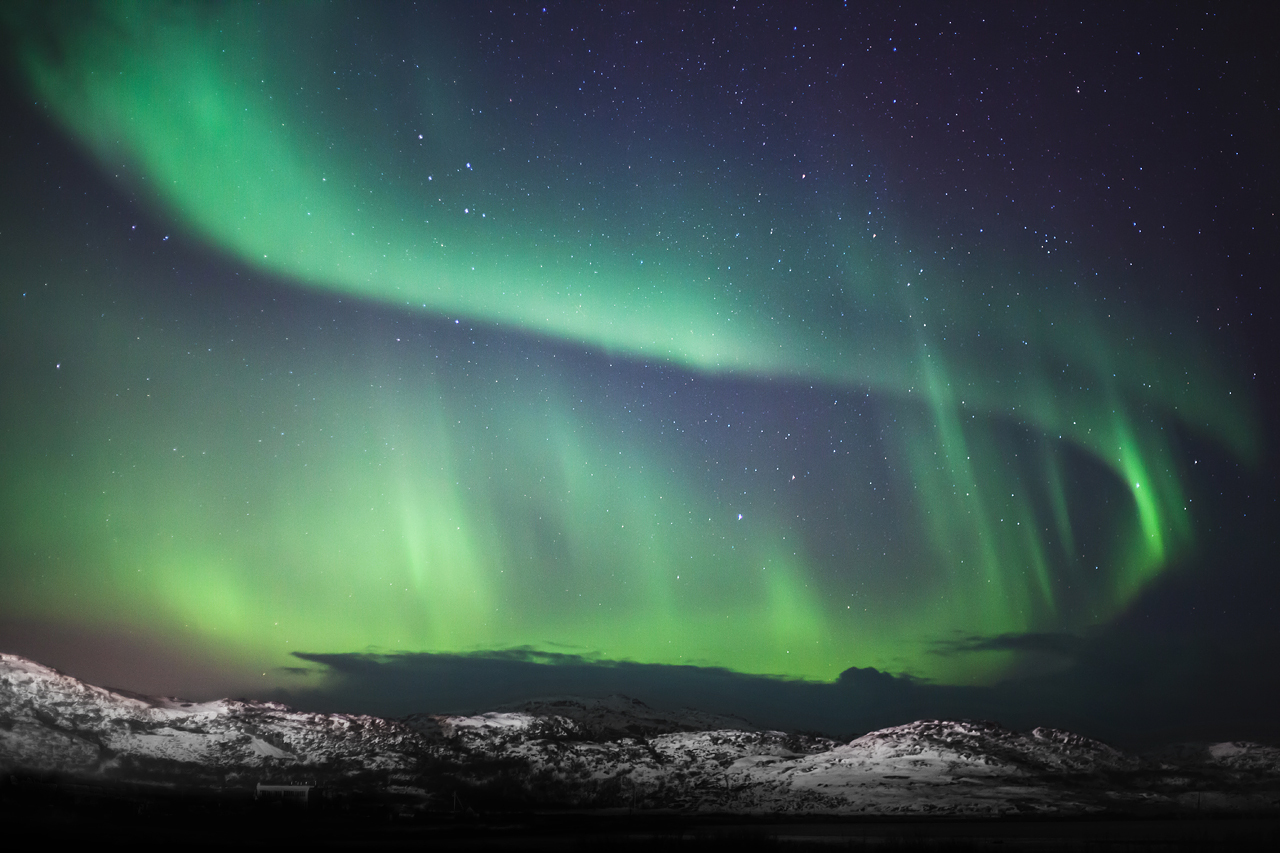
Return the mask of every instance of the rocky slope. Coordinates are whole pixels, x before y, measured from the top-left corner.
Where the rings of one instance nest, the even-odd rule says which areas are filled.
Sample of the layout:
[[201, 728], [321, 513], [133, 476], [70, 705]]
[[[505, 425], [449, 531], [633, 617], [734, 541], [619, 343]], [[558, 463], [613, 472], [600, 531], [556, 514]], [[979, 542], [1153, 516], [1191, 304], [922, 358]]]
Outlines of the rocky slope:
[[95, 687], [18, 656], [0, 655], [0, 771], [110, 784], [145, 785], [173, 790], [248, 794], [260, 783], [310, 784], [334, 797], [355, 793], [396, 798], [404, 808], [427, 810], [465, 807], [478, 810], [561, 808], [665, 810], [766, 815], [835, 814], [905, 814], [958, 815], [1126, 813], [1202, 809], [1271, 812], [1280, 808], [1280, 749], [1240, 743], [1185, 747], [1150, 760], [1133, 756], [1087, 738], [1050, 728], [1017, 733], [986, 722], [921, 721], [870, 733], [848, 743], [752, 728], [746, 721], [689, 711], [665, 713], [625, 697], [548, 699], [475, 716], [414, 715], [398, 722], [360, 715], [299, 713], [279, 704], [223, 700], [205, 703], [132, 696]]

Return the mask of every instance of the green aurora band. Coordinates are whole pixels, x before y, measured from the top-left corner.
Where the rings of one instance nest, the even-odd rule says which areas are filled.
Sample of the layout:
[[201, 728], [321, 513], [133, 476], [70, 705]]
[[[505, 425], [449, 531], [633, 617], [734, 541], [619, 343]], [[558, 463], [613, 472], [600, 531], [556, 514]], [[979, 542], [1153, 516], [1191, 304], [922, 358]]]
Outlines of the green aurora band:
[[[771, 178], [721, 177], [712, 157], [690, 145], [662, 163], [529, 108], [498, 103], [477, 116], [450, 62], [433, 54], [336, 85], [316, 46], [331, 28], [323, 10], [104, 4], [66, 21], [20, 6], [4, 13], [33, 93], [100, 164], [200, 238], [251, 268], [305, 287], [381, 304], [426, 321], [447, 316], [536, 336], [516, 355], [455, 363], [426, 342], [398, 349], [373, 334], [356, 351], [282, 319], [308, 345], [283, 345], [265, 328], [209, 351], [136, 322], [118, 305], [95, 327], [52, 331], [9, 316], [4, 333], [25, 359], [77, 351], [85, 368], [68, 382], [75, 408], [9, 375], [4, 505], [11, 611], [85, 623], [115, 619], [174, 634], [204, 653], [279, 667], [290, 651], [568, 649], [612, 659], [721, 665], [740, 671], [827, 679], [855, 664], [957, 682], [995, 679], [1016, 661], [1008, 654], [940, 658], [932, 644], [957, 636], [1086, 629], [1115, 615], [1195, 540], [1174, 429], [1186, 429], [1249, 461], [1259, 448], [1247, 394], [1228, 372], [1196, 354], [1210, 350], [1171, 320], [1100, 304], [1066, 274], [1029, 280], [968, 252], [931, 253], [901, 225], [867, 226], [856, 192], [834, 180], [789, 206]], [[875, 400], [885, 449], [835, 453], [824, 482], [845, 493], [840, 523], [848, 539], [873, 544], [828, 558], [800, 517], [831, 493], [793, 493], [782, 462], [767, 502], [737, 473], [765, 443], [707, 450], [652, 419], [620, 429], [583, 396], [608, 394], [591, 384], [613, 363], [666, 365], [685, 387], [780, 389], [798, 399]], [[1114, 502], [1105, 521], [1080, 522], [1092, 499], [1070, 486], [1073, 468], [1091, 459]], [[578, 172], [508, 142], [521, 135], [561, 139]], [[552, 364], [560, 345], [592, 349], [601, 371]], [[743, 411], [743, 424], [767, 437], [783, 430], [768, 411]], [[891, 504], [872, 504], [861, 483], [891, 478]], [[886, 513], [924, 537], [888, 540]], [[714, 477], [686, 461], [699, 452], [716, 468]], [[256, 385], [227, 378], [252, 362]], [[220, 338], [213, 319], [193, 340]]]

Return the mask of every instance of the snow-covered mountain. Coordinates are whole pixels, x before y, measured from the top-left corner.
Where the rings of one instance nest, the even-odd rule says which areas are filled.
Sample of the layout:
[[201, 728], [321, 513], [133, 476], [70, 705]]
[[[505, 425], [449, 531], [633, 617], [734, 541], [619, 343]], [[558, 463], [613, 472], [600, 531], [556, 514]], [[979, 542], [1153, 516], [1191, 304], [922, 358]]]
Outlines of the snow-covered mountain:
[[712, 714], [693, 709], [683, 709], [673, 712], [657, 710], [636, 699], [615, 695], [598, 699], [584, 699], [580, 697], [554, 697], [531, 700], [504, 710], [513, 710], [544, 717], [556, 716], [571, 720], [594, 738], [641, 737], [679, 732], [726, 730], [756, 731], [755, 727], [742, 718]]
[[1017, 733], [987, 722], [922, 721], [869, 733], [846, 744], [815, 736], [756, 730], [743, 720], [694, 711], [662, 712], [627, 697], [543, 699], [475, 716], [414, 715], [397, 722], [361, 715], [302, 713], [274, 703], [221, 700], [204, 704], [134, 696], [95, 687], [18, 656], [0, 655], [0, 771], [67, 778], [98, 784], [145, 785], [202, 792], [250, 792], [259, 784], [312, 784], [327, 792], [394, 796], [424, 811], [465, 802], [474, 809], [547, 808], [630, 809], [766, 815], [839, 814], [979, 815], [1173, 811], [1198, 807], [1256, 811], [1280, 809], [1280, 750], [1254, 744], [1232, 743], [1186, 749], [1173, 758], [1143, 759], [1081, 736], [1049, 728]]
[[12, 655], [0, 655], [0, 767], [97, 779], [204, 784], [215, 778], [223, 785], [229, 773], [234, 781], [300, 775], [311, 769], [357, 777], [381, 771], [410, 772], [416, 768], [422, 741], [418, 733], [403, 724], [365, 716], [299, 713], [277, 703], [224, 700], [202, 703], [128, 695], [92, 686], [34, 662]]

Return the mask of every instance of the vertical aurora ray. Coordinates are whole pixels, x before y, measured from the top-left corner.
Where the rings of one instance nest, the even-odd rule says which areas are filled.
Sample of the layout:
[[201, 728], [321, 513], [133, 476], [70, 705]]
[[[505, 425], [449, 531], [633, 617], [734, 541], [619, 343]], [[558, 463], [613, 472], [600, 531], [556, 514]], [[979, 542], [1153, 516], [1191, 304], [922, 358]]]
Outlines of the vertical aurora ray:
[[[176, 342], [129, 346], [125, 320], [81, 344], [9, 330], [32, 351], [82, 348], [81, 398], [126, 385], [133, 403], [108, 406], [52, 444], [61, 463], [31, 451], [37, 428], [12, 415], [4, 514], [19, 607], [56, 613], [68, 588], [211, 643], [227, 636], [246, 658], [268, 650], [572, 648], [612, 657], [827, 678], [856, 663], [957, 681], [994, 678], [1003, 662], [955, 664], [927, 654], [933, 641], [958, 634], [1079, 629], [1115, 615], [1194, 540], [1173, 433], [1192, 430], [1246, 460], [1258, 452], [1250, 404], [1227, 371], [1204, 358], [1173, 316], [1107, 309], [1058, 269], [1032, 289], [994, 252], [948, 261], [902, 223], [864, 234], [842, 217], [863, 203], [853, 183], [800, 198], [762, 179], [719, 179], [712, 156], [686, 140], [663, 166], [619, 150], [601, 126], [599, 148], [571, 139], [569, 122], [491, 97], [479, 116], [464, 100], [503, 83], [444, 51], [448, 34], [425, 35], [408, 61], [341, 78], [310, 44], [334, 29], [325, 11], [103, 3], [75, 20], [17, 5], [4, 12], [33, 91], [102, 164], [194, 234], [256, 274], [365, 304], [413, 330], [415, 343], [392, 347], [385, 329], [355, 335], [357, 357], [282, 312], [252, 341], [187, 362]], [[824, 404], [802, 446], [781, 402], [864, 399]], [[137, 375], [170, 358], [178, 365], [158, 398], [134, 399]], [[11, 374], [6, 393], [52, 412], [77, 410]], [[571, 173], [522, 138], [547, 133], [573, 150]], [[1115, 503], [1105, 520], [1081, 507], [1086, 488]], [[483, 330], [466, 339], [439, 317], [467, 318]], [[24, 554], [57, 554], [39, 581]], [[193, 456], [154, 461], [162, 447], [191, 448]], [[285, 333], [308, 352], [272, 352]], [[726, 424], [693, 413], [714, 401]], [[231, 378], [242, 359], [260, 383]], [[631, 400], [624, 417], [604, 390]], [[212, 320], [202, 337], [227, 337]], [[472, 359], [480, 339], [496, 351]]]

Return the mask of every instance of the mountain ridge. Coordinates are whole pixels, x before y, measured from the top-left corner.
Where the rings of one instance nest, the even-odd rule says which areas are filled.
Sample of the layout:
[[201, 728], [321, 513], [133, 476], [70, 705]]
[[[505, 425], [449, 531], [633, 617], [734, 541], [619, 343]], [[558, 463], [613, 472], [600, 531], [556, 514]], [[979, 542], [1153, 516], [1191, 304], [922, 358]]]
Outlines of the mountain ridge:
[[617, 809], [748, 815], [924, 815], [943, 816], [1173, 814], [1195, 807], [1233, 813], [1280, 813], [1280, 749], [1237, 741], [1175, 750], [1149, 757], [1132, 755], [1082, 735], [1046, 727], [1017, 733], [992, 722], [923, 720], [870, 732], [846, 742], [813, 735], [759, 730], [743, 719], [689, 709], [662, 711], [630, 697], [546, 697], [473, 715], [415, 714], [397, 721], [362, 715], [298, 711], [278, 703], [223, 699], [205, 703], [134, 695], [94, 686], [16, 655], [0, 654], [0, 772], [45, 775], [102, 785], [143, 784], [174, 790], [250, 795], [261, 784], [300, 784], [320, 789], [328, 796], [390, 797], [414, 814], [455, 807], [460, 797], [478, 809]]

